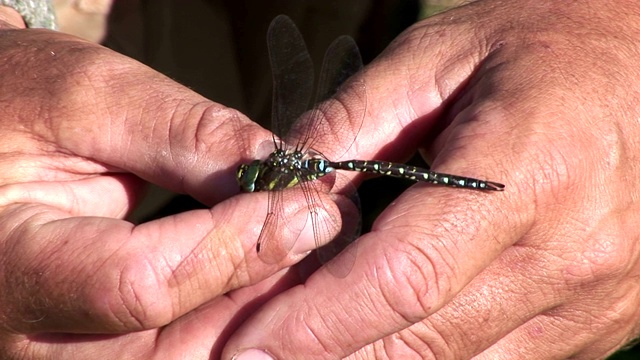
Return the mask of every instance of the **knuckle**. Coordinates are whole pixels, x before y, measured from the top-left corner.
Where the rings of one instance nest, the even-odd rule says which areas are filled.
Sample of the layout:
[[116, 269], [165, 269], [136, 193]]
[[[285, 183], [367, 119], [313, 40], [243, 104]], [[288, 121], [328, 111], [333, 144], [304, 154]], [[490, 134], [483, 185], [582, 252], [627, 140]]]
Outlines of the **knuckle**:
[[[90, 303], [88, 308], [96, 310], [96, 316], [103, 319], [106, 324], [110, 323], [119, 328], [132, 329], [136, 330], [154, 328], [165, 324], [171, 321], [173, 314], [170, 296], [158, 296], [167, 290], [167, 282], [161, 275], [163, 266], [159, 267], [144, 256], [134, 257], [128, 259], [122, 267], [114, 266], [104, 267], [104, 272], [97, 271], [96, 275], [102, 278], [95, 281], [96, 286], [91, 289], [88, 298]], [[104, 285], [99, 285], [105, 283], [104, 278], [111, 279]], [[109, 289], [105, 296], [104, 288]]]
[[429, 332], [430, 335], [425, 334], [421, 329], [416, 331], [416, 327], [423, 327], [422, 322], [396, 334], [390, 336], [384, 339], [384, 349], [390, 358], [425, 359], [452, 358], [445, 356], [446, 352], [440, 350], [442, 342], [440, 338], [434, 332]]
[[584, 283], [586, 280], [588, 284], [599, 283], [603, 281], [616, 281], [634, 271], [634, 264], [636, 260], [635, 252], [633, 248], [635, 241], [629, 241], [629, 237], [636, 232], [631, 229], [624, 229], [619, 219], [604, 219], [594, 231], [584, 238], [582, 248], [577, 254], [565, 275], [569, 283]]
[[442, 296], [447, 294], [451, 289], [450, 279], [453, 273], [452, 268], [447, 262], [442, 254], [438, 253], [436, 248], [432, 247], [426, 250], [412, 244], [401, 242], [400, 248], [393, 251], [393, 257], [387, 257], [383, 266], [387, 270], [382, 272], [385, 276], [381, 277], [379, 286], [382, 295], [390, 308], [410, 323], [415, 323], [422, 320], [437, 309], [442, 301]]
[[425, 320], [401, 331], [388, 336], [360, 350], [357, 354], [361, 355], [365, 358], [388, 359], [448, 359], [465, 358], [464, 351], [459, 351], [450, 344], [441, 333], [440, 333]]

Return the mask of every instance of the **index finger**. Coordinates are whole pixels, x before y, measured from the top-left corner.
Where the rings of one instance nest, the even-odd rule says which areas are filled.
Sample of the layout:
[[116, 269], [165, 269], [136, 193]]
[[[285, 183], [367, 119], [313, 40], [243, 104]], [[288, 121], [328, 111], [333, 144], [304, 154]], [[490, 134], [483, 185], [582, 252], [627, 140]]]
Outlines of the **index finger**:
[[[4, 116], [19, 120], [0, 124], [4, 131], [21, 134], [27, 129], [39, 143], [39, 148], [54, 146], [55, 151], [81, 159], [86, 163], [68, 162], [74, 175], [93, 175], [97, 172], [130, 172], [147, 181], [179, 193], [188, 193], [205, 203], [212, 204], [238, 192], [233, 174], [237, 165], [253, 147], [253, 136], [267, 138], [267, 132], [252, 124], [241, 113], [210, 101], [144, 65], [103, 47], [60, 33], [45, 31], [10, 32], [0, 42], [8, 60], [1, 67], [15, 75], [0, 85]], [[15, 42], [31, 45], [16, 49]], [[30, 64], [18, 63], [29, 57]], [[31, 108], [25, 104], [39, 104]], [[61, 167], [59, 162], [51, 166]], [[35, 181], [39, 175], [33, 174]]]

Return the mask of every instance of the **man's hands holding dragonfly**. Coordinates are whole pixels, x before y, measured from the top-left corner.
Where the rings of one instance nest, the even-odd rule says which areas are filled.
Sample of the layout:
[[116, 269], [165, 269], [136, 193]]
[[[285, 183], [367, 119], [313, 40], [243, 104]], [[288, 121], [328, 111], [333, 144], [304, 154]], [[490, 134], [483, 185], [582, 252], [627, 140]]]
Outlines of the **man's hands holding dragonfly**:
[[[491, 179], [507, 184], [503, 194], [463, 191], [420, 184], [409, 189], [379, 217], [372, 232], [358, 239], [358, 254], [352, 272], [342, 280], [321, 269], [299, 286], [295, 277], [259, 260], [254, 249], [266, 205], [266, 194], [250, 194], [223, 200], [235, 193], [234, 168], [255, 145], [270, 135], [231, 110], [210, 102], [137, 63], [99, 47], [51, 32], [13, 29], [6, 21], [2, 27], [0, 108], [2, 185], [0, 275], [3, 291], [0, 297], [2, 353], [14, 358], [112, 355], [116, 357], [171, 356], [229, 357], [246, 348], [263, 349], [278, 358], [392, 357], [481, 358], [602, 357], [637, 336], [638, 317], [637, 252], [638, 227], [638, 68], [640, 11], [634, 2], [582, 1], [559, 5], [549, 2], [483, 0], [426, 20], [406, 31], [361, 74], [367, 85], [367, 113], [352, 157], [401, 159], [421, 147], [437, 171]], [[121, 219], [135, 204], [144, 180], [190, 195], [213, 207], [134, 226]], [[347, 112], [353, 100], [347, 92], [339, 94]]]

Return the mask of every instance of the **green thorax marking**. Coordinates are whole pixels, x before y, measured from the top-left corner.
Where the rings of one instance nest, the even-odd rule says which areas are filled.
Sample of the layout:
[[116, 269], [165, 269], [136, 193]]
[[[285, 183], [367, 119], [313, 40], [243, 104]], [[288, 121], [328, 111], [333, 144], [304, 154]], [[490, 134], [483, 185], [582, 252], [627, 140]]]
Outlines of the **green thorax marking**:
[[265, 161], [255, 160], [248, 164], [241, 164], [238, 168], [236, 176], [238, 182], [243, 192], [266, 191], [272, 191], [281, 190], [295, 186], [302, 182], [311, 181], [323, 176], [332, 171], [332, 167], [328, 166], [329, 162], [323, 159], [317, 158], [313, 158], [303, 159], [304, 155], [299, 151], [286, 151], [279, 149], [269, 155]]

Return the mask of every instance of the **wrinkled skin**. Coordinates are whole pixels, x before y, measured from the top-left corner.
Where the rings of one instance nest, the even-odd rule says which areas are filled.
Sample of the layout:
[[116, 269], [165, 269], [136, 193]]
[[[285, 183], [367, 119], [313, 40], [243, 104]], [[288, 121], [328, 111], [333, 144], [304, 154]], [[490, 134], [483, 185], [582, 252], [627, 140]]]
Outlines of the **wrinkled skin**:
[[[212, 103], [139, 64], [100, 47], [52, 32], [13, 29], [20, 21], [4, 18], [0, 40], [0, 125], [3, 135], [0, 151], [0, 349], [7, 358], [91, 358], [98, 354], [136, 358], [154, 356], [172, 358], [189, 353], [195, 358], [230, 357], [247, 348], [264, 349], [277, 358], [541, 358], [602, 358], [638, 335], [638, 161], [638, 90], [640, 47], [640, 6], [630, 1], [578, 1], [557, 6], [555, 2], [485, 0], [440, 15], [410, 27], [361, 75], [367, 85], [367, 112], [357, 145], [344, 158], [385, 158], [397, 160], [422, 147], [436, 170], [498, 181], [507, 184], [504, 193], [485, 193], [416, 185], [403, 194], [378, 219], [372, 232], [358, 239], [358, 256], [349, 276], [339, 280], [321, 268], [303, 283], [277, 269], [293, 264], [303, 253], [276, 265], [263, 264], [254, 252], [265, 207], [265, 194], [234, 195], [233, 171], [269, 134], [228, 108]], [[188, 194], [214, 207], [185, 213], [136, 226], [122, 220], [135, 204], [144, 180]], [[346, 110], [361, 105], [348, 90], [338, 95]]]
[[[265, 349], [277, 358], [288, 359], [304, 353], [304, 358], [437, 358], [460, 359], [475, 356], [481, 359], [602, 358], [637, 336], [640, 307], [638, 250], [640, 219], [639, 189], [640, 90], [640, 5], [636, 2], [590, 1], [558, 2], [533, 1], [480, 1], [419, 23], [402, 34], [363, 74], [368, 88], [368, 109], [355, 157], [393, 157], [409, 148], [424, 147], [436, 170], [505, 182], [505, 193], [480, 193], [417, 185], [408, 190], [378, 218], [373, 231], [359, 239], [358, 258], [348, 278], [337, 280], [325, 272], [317, 272], [305, 284], [284, 292], [256, 312], [228, 342], [226, 355], [241, 348]], [[384, 148], [385, 139], [394, 139], [396, 145]], [[351, 94], [341, 94], [347, 105]]]
[[[231, 330], [265, 297], [278, 286], [279, 277], [266, 278], [280, 269], [275, 265], [266, 265], [256, 256], [255, 245], [263, 219], [254, 215], [266, 212], [266, 195], [240, 196], [221, 202], [239, 191], [234, 177], [236, 166], [270, 134], [233, 110], [207, 100], [145, 66], [105, 48], [63, 34], [42, 30], [20, 30], [21, 20], [11, 9], [0, 8], [0, 105], [0, 220], [0, 357], [20, 359], [82, 359], [108, 355], [115, 359], [159, 357], [174, 358], [190, 353], [194, 358], [218, 357]], [[143, 192], [146, 180], [180, 193], [188, 193], [207, 204], [217, 205], [210, 210], [192, 211], [135, 226], [124, 219]], [[239, 139], [241, 131], [252, 133]]]

